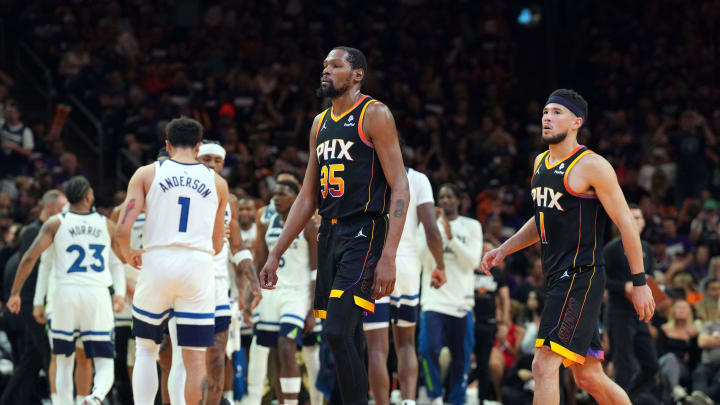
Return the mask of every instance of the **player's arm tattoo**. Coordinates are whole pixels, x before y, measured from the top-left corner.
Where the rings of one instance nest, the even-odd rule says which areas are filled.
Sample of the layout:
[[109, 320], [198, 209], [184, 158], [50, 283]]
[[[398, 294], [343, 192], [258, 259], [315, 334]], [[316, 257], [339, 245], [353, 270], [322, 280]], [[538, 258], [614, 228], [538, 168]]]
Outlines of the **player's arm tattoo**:
[[121, 224], [124, 224], [126, 221], [128, 215], [135, 207], [136, 201], [134, 198], [130, 200], [129, 201], [125, 209], [125, 212], [122, 219]]
[[396, 207], [393, 213], [393, 215], [397, 218], [402, 218], [404, 215], [404, 211], [405, 203], [403, 199], [399, 199], [397, 200], [396, 201]]

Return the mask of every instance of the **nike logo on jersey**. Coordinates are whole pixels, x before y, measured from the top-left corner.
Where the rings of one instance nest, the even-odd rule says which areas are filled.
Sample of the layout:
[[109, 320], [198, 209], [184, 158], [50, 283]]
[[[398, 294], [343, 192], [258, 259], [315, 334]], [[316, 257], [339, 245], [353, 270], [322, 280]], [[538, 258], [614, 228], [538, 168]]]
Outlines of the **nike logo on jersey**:
[[548, 187], [536, 187], [531, 190], [532, 199], [536, 202], [538, 207], [554, 208], [562, 212], [566, 211], [562, 207], [559, 202], [564, 193], [556, 192], [552, 189]]
[[333, 139], [325, 141], [317, 146], [316, 151], [318, 162], [321, 162], [320, 157], [322, 156], [324, 161], [331, 159], [345, 159], [351, 161], [355, 161], [350, 154], [350, 150], [354, 143], [354, 142], [341, 139]]
[[361, 228], [359, 232], [356, 234], [355, 238], [363, 237], [364, 238], [367, 236], [363, 234], [363, 228]]
[[570, 275], [569, 275], [567, 270], [559, 277], [561, 278], [570, 277]]

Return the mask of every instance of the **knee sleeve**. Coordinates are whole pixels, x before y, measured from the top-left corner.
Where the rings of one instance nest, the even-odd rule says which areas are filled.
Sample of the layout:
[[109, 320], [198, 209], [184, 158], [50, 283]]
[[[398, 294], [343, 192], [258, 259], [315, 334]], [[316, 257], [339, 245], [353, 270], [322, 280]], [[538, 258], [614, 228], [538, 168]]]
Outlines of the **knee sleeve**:
[[113, 386], [114, 378], [114, 363], [113, 359], [105, 358], [95, 358], [93, 361], [95, 370], [95, 374], [93, 382], [93, 388], [92, 395], [102, 401]]
[[136, 338], [136, 360], [132, 378], [132, 382], [135, 404], [140, 405], [153, 405], [158, 388], [158, 380], [156, 364], [159, 351], [159, 345], [150, 339]]
[[61, 355], [56, 355], [56, 393], [59, 405], [74, 405], [73, 396], [73, 389], [74, 385], [73, 372], [75, 360], [75, 353], [69, 356]]

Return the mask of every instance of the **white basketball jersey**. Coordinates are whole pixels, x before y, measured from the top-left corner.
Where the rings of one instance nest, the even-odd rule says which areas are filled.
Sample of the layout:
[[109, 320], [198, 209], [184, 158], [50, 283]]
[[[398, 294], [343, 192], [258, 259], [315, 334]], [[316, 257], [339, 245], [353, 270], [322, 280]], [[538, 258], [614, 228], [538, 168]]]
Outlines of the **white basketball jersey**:
[[250, 228], [246, 230], [241, 229], [241, 234], [245, 247], [249, 249], [253, 246], [255, 240], [257, 235], [257, 224], [253, 221]]
[[[213, 263], [216, 278], [227, 278], [229, 269], [230, 261], [230, 253], [229, 240], [225, 237], [222, 249], [220, 253], [214, 256]], [[231, 207], [229, 201], [226, 206], [224, 218], [224, 224], [226, 227], [229, 226], [231, 219]]]
[[408, 255], [417, 256], [417, 234], [419, 222], [417, 211], [417, 206], [427, 203], [434, 203], [432, 188], [428, 179], [424, 174], [410, 168], [406, 168], [409, 185], [410, 196], [405, 223], [397, 251], [397, 255]]
[[277, 213], [276, 209], [275, 208], [274, 201], [271, 199], [269, 204], [265, 207], [263, 214], [260, 219], [261, 224], [265, 225], [269, 223], [271, 218]]
[[[309, 247], [307, 241], [302, 231], [291, 244], [280, 259], [277, 271], [278, 279], [277, 288], [303, 289], [302, 291], [310, 286]], [[271, 251], [277, 242], [282, 231], [284, 224], [279, 214], [275, 214], [269, 221], [267, 230], [265, 234], [265, 240], [267, 245], [268, 251]]]
[[110, 273], [109, 252], [111, 248], [111, 240], [105, 217], [95, 212], [80, 214], [71, 211], [58, 216], [61, 222], [53, 240], [54, 250], [54, 266], [57, 285], [88, 285], [106, 287], [112, 285], [112, 278]]
[[181, 246], [208, 252], [214, 255], [212, 238], [216, 213], [219, 201], [215, 183], [215, 172], [200, 163], [189, 164], [177, 162], [171, 159], [155, 163], [155, 174], [146, 199], [146, 220], [143, 241], [145, 249], [173, 246]]

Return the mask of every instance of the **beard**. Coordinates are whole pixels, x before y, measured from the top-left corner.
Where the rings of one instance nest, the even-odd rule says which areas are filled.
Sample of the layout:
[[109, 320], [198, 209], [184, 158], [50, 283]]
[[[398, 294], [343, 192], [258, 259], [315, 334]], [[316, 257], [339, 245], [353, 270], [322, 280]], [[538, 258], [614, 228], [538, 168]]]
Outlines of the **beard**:
[[547, 135], [543, 134], [541, 137], [543, 144], [548, 145], [555, 145], [563, 141], [567, 137], [568, 133], [568, 131], [552, 135]]
[[341, 88], [336, 88], [332, 82], [327, 86], [322, 86], [316, 89], [316, 96], [319, 98], [323, 98], [328, 97], [326, 98], [334, 99], [345, 93], [349, 89], [350, 85], [350, 77], [347, 81]]

